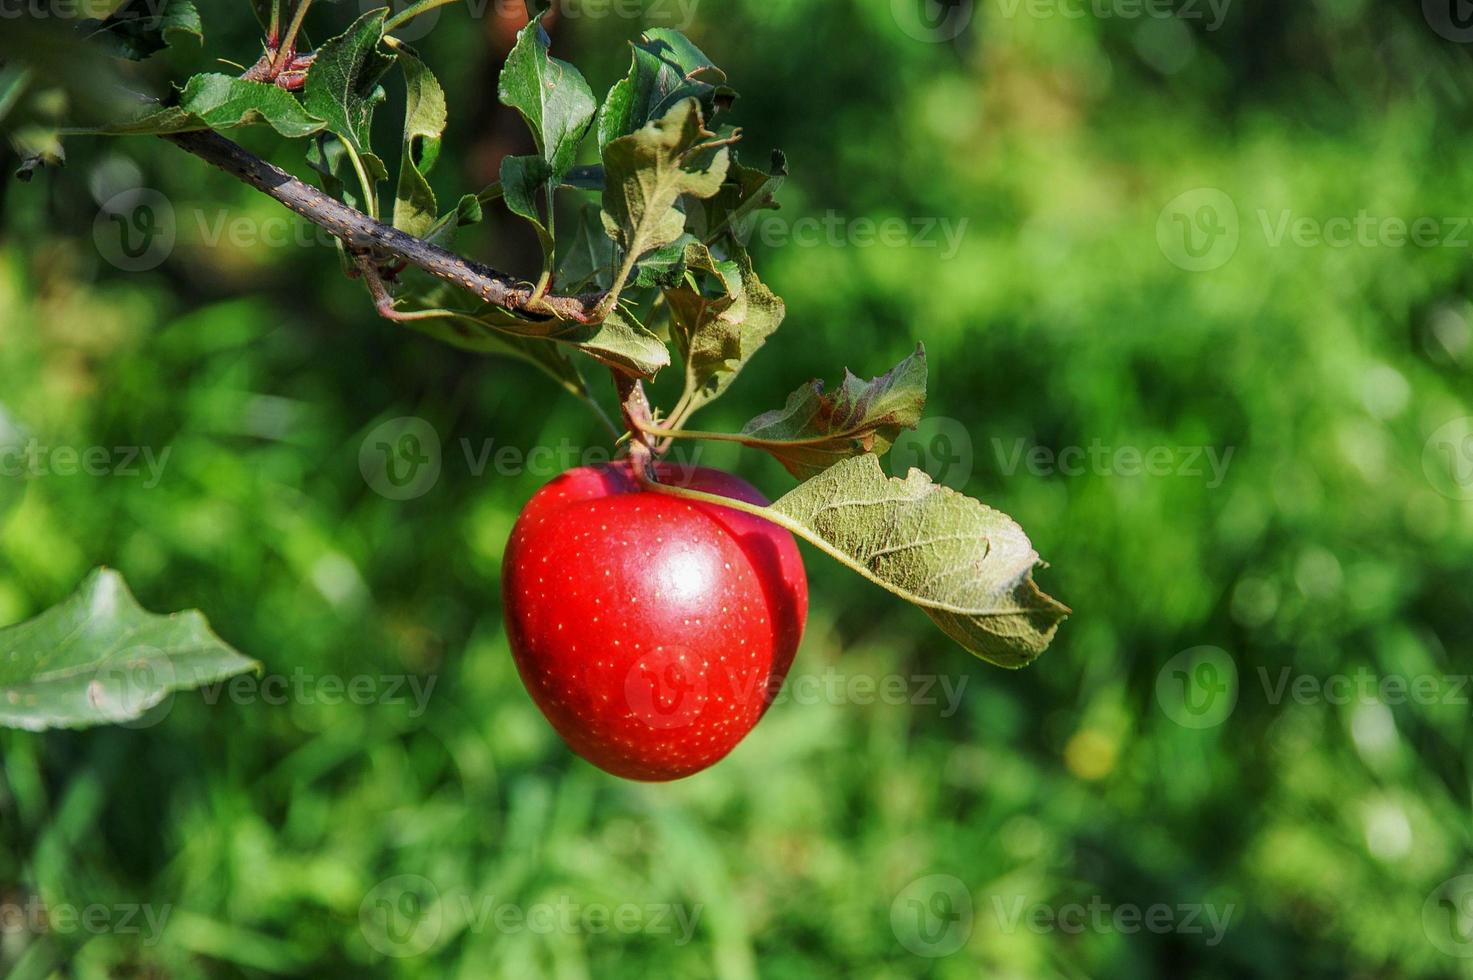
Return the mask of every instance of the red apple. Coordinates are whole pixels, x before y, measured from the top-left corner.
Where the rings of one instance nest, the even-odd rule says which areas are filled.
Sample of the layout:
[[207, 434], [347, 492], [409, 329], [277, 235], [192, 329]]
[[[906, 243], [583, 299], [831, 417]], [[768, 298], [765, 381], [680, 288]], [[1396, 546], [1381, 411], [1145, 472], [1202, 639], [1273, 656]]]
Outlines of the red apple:
[[[807, 583], [799, 552], [790, 533], [761, 518], [717, 505], [689, 501], [640, 487], [627, 462], [569, 470], [533, 495], [514, 526], [503, 562], [503, 601], [508, 638], [523, 682], [543, 713], [575, 752], [606, 771], [626, 778], [655, 781], [675, 779], [700, 771], [726, 756], [761, 718], [787, 673], [802, 634], [807, 612]], [[749, 483], [716, 469], [657, 465], [660, 481], [759, 504], [767, 503]]]

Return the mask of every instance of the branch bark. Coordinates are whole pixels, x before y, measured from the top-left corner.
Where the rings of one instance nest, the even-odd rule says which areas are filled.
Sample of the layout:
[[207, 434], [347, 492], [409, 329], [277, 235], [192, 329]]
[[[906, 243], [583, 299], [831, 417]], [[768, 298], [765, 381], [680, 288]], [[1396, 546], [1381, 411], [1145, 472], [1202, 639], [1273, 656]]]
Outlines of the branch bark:
[[477, 295], [482, 300], [536, 317], [549, 316], [586, 323], [599, 320], [601, 292], [574, 296], [547, 295], [533, 300], [533, 287], [497, 270], [465, 258], [371, 218], [297, 178], [215, 132], [203, 131], [167, 135], [163, 138], [278, 201], [307, 220], [331, 233], [354, 252], [370, 251], [395, 258]]

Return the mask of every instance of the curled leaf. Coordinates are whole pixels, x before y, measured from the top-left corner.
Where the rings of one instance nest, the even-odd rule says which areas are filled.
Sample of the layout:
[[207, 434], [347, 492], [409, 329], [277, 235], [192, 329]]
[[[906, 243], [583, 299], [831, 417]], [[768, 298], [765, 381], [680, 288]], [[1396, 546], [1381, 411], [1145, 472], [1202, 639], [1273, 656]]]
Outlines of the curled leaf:
[[760, 415], [749, 422], [740, 433], [742, 443], [771, 453], [795, 476], [804, 479], [820, 473], [841, 460], [867, 453], [882, 454], [890, 448], [902, 428], [913, 428], [920, 419], [926, 396], [927, 367], [924, 347], [918, 346], [915, 352], [885, 374], [866, 382], [847, 371], [838, 391], [826, 394], [822, 380], [810, 381], [790, 395], [784, 408]]
[[1042, 562], [1024, 532], [1009, 516], [933, 481], [923, 472], [912, 468], [904, 480], [885, 476], [876, 455], [866, 454], [837, 463], [779, 499], [770, 509], [783, 525], [874, 582], [921, 608], [943, 631], [975, 655], [997, 665], [1012, 668], [1025, 666], [1046, 649], [1069, 609], [1039, 589], [1031, 575]]

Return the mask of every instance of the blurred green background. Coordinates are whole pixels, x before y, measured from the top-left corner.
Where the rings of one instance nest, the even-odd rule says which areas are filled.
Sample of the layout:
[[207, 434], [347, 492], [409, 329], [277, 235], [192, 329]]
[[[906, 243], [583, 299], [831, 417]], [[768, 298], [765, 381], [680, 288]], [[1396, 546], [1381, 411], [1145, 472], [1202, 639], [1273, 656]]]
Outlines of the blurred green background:
[[[1180, 17], [1124, 0], [644, 2], [636, 19], [585, 1], [549, 22], [555, 53], [580, 65], [600, 95], [628, 64], [625, 42], [647, 26], [683, 26], [738, 86], [748, 163], [780, 146], [792, 169], [756, 263], [789, 307], [786, 324], [701, 427], [737, 427], [808, 378], [879, 374], [923, 340], [931, 356], [931, 415], [906, 457], [1019, 519], [1046, 560], [1040, 583], [1076, 610], [1042, 660], [1015, 674], [974, 661], [911, 609], [808, 549], [813, 611], [786, 696], [728, 760], [668, 786], [620, 782], [570, 755], [519, 684], [501, 626], [498, 561], [519, 506], [555, 471], [544, 464], [473, 470], [464, 449], [608, 446], [591, 414], [524, 366], [462, 354], [379, 319], [333, 255], [275, 204], [158, 140], [70, 140], [67, 167], [0, 189], [0, 441], [169, 451], [161, 475], [0, 479], [0, 623], [18, 622], [63, 598], [97, 564], [120, 568], [148, 609], [202, 608], [225, 639], [308, 693], [284, 700], [180, 693], [147, 725], [0, 738], [0, 966], [16, 977], [811, 977], [1459, 976], [1473, 974], [1472, 827], [1473, 427], [1473, 223], [1473, 52], [1443, 3], [1178, 4]], [[520, 7], [444, 7], [420, 47], [450, 93], [451, 130], [435, 182], [443, 202], [492, 181], [500, 158], [531, 143], [493, 93]], [[387, 500], [360, 475], [360, 450], [377, 425], [407, 415], [426, 420], [443, 445], [439, 477], [421, 497]], [[119, 269], [101, 203], [140, 186], [167, 201], [177, 241], [154, 269]], [[173, 50], [147, 69], [159, 81], [259, 51], [248, 4], [206, 10], [205, 50]], [[523, 276], [535, 271], [535, 240], [496, 214], [460, 239], [460, 249]], [[107, 928], [38, 927], [10, 913], [35, 904], [111, 909]], [[775, 497], [792, 481], [768, 459], [715, 446], [701, 460], [737, 469]], [[253, 130], [242, 141], [302, 174], [302, 148]], [[372, 678], [373, 704], [332, 703], [323, 679]], [[396, 76], [378, 123], [391, 162], [403, 96]], [[358, 13], [350, 3], [314, 10], [308, 28], [325, 38]], [[909, 235], [874, 242], [862, 222], [899, 218]], [[790, 242], [807, 217], [839, 230]], [[629, 907], [623, 928], [589, 917]], [[864, 694], [894, 676], [899, 697]]]

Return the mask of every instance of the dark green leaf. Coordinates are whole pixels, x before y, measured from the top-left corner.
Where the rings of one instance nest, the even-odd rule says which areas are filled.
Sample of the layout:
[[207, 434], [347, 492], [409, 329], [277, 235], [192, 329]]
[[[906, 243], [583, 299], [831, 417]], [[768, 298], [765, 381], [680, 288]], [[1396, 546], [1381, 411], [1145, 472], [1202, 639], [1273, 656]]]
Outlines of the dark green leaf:
[[598, 207], [590, 204], [584, 207], [579, 214], [578, 227], [568, 243], [557, 268], [556, 280], [564, 290], [570, 290], [594, 287], [604, 291], [610, 287], [613, 271], [613, 244], [603, 228]]
[[538, 19], [534, 18], [519, 34], [501, 72], [498, 95], [502, 103], [517, 110], [531, 130], [539, 152], [550, 166], [552, 180], [560, 181], [575, 162], [578, 149], [592, 122], [597, 103], [582, 75], [572, 64], [550, 57], [550, 42]]
[[117, 135], [152, 135], [208, 129], [224, 130], [261, 123], [269, 125], [285, 137], [303, 137], [318, 132], [325, 126], [324, 121], [309, 114], [288, 92], [267, 83], [250, 81], [227, 75], [213, 73], [194, 75], [187, 83], [176, 105], [159, 109], [129, 121], [81, 131]]
[[406, 83], [406, 108], [400, 168], [394, 208], [394, 226], [412, 235], [423, 238], [438, 222], [438, 204], [426, 177], [437, 160], [448, 117], [444, 92], [435, 77], [418, 58], [402, 45], [396, 52]]
[[670, 29], [653, 29], [645, 32], [633, 45], [631, 66], [628, 74], [611, 88], [599, 112], [598, 137], [601, 148], [616, 139], [638, 131], [650, 121], [662, 117], [677, 103], [686, 98], [697, 98], [708, 119], [735, 98], [735, 92], [724, 85], [725, 75], [682, 33]]
[[329, 130], [345, 140], [360, 156], [371, 151], [369, 138], [373, 113], [385, 96], [380, 81], [396, 60], [384, 51], [381, 44], [382, 27], [388, 9], [380, 8], [364, 14], [342, 34], [325, 42], [319, 49], [303, 90], [303, 104], [308, 112], [326, 121]]
[[698, 243], [690, 234], [683, 234], [674, 241], [649, 252], [636, 264], [634, 284], [640, 288], [659, 287], [673, 287], [685, 279], [687, 268], [687, 247]]
[[864, 454], [884, 454], [903, 428], [913, 428], [920, 419], [926, 396], [927, 367], [923, 346], [888, 372], [870, 381], [863, 381], [847, 371], [839, 391], [826, 395], [822, 380], [811, 381], [790, 395], [784, 408], [755, 417], [741, 431], [742, 443], [771, 452], [793, 475], [806, 480], [847, 458]]
[[185, 38], [191, 38], [198, 43], [203, 43], [203, 30], [198, 12], [192, 0], [126, 0], [104, 18], [83, 20], [77, 28], [86, 37], [102, 44], [112, 55], [133, 60], [142, 60]]
[[1041, 591], [1033, 580], [1033, 569], [1042, 563], [1023, 530], [1007, 515], [932, 481], [925, 473], [912, 468], [904, 480], [886, 477], [873, 453], [839, 462], [778, 500], [771, 508], [785, 526], [881, 586], [917, 605], [946, 633], [976, 656], [1003, 667], [1024, 667], [1046, 649], [1069, 609]]
[[555, 246], [553, 240], [540, 215], [538, 207], [538, 195], [546, 190], [552, 177], [551, 167], [546, 160], [539, 156], [507, 156], [501, 161], [500, 180], [504, 200], [510, 210], [530, 223], [537, 235], [543, 251], [545, 266], [550, 268]]
[[33, 619], [0, 631], [0, 724], [36, 731], [55, 727], [83, 727], [134, 720], [174, 691], [199, 687], [260, 666], [219, 640], [198, 611], [156, 616], [141, 610], [116, 571], [100, 569], [92, 573], [72, 597]]
[[425, 240], [437, 245], [448, 248], [457, 229], [480, 222], [483, 216], [481, 203], [477, 196], [468, 194], [462, 196], [458, 202], [455, 209], [442, 215], [424, 236]]

